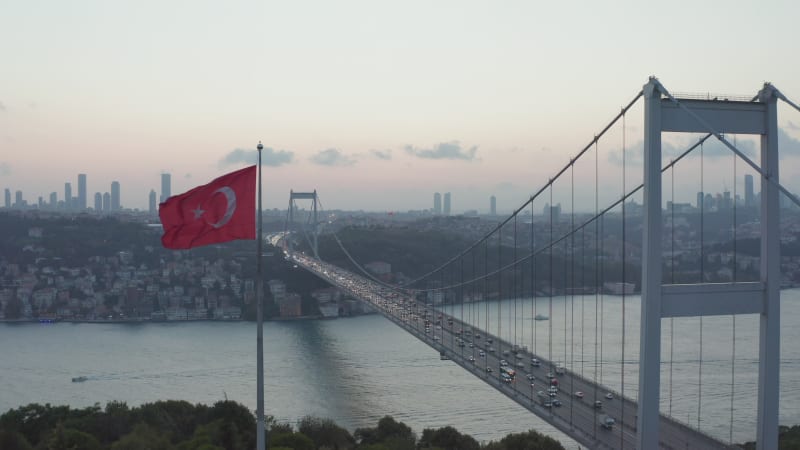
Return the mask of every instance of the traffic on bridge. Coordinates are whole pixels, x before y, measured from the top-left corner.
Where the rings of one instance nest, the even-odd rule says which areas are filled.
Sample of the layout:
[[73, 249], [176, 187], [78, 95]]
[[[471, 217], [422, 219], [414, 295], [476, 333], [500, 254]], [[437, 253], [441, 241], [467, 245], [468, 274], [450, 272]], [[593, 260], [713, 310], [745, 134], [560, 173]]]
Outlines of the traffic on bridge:
[[[300, 253], [286, 254], [293, 262], [341, 289], [351, 296], [368, 303], [390, 320], [439, 352], [442, 358], [451, 360], [580, 443], [591, 448], [635, 448], [637, 403], [623, 396], [530, 352], [527, 347], [519, 347], [464, 322], [406, 294], [338, 267]], [[701, 432], [662, 415], [661, 420], [660, 447], [667, 449], [721, 449], [729, 446]]]

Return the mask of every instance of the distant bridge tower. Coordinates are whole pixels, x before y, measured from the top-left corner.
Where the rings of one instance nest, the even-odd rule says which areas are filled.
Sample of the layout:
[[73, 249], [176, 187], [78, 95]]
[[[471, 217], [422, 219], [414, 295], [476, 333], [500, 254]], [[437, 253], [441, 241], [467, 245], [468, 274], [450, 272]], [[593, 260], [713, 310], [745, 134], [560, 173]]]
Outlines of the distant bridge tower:
[[[642, 258], [642, 297], [640, 339], [639, 401], [637, 421], [637, 449], [658, 449], [659, 437], [659, 395], [661, 352], [661, 319], [671, 317], [692, 317], [718, 315], [760, 314], [757, 449], [778, 449], [780, 309], [780, 256], [777, 100], [780, 94], [772, 85], [766, 83], [754, 102], [717, 100], [675, 99], [654, 77], [644, 87], [644, 224]], [[661, 132], [713, 133], [720, 140], [723, 134], [758, 134], [761, 141], [760, 157], [761, 201], [761, 231], [760, 282], [708, 283], [677, 285], [662, 284], [662, 167]], [[729, 149], [734, 147], [724, 140]]]
[[[291, 189], [290, 191], [289, 212], [288, 210], [289, 218], [288, 229], [291, 233], [294, 225], [294, 220], [295, 200], [311, 200], [312, 202], [313, 219], [312, 240], [311, 244], [314, 255], [319, 260], [318, 249], [318, 233], [319, 229], [318, 222], [318, 214], [317, 209], [318, 201], [316, 189], [312, 192], [295, 192]], [[293, 252], [293, 246], [291, 237], [288, 237], [288, 244], [289, 252]]]

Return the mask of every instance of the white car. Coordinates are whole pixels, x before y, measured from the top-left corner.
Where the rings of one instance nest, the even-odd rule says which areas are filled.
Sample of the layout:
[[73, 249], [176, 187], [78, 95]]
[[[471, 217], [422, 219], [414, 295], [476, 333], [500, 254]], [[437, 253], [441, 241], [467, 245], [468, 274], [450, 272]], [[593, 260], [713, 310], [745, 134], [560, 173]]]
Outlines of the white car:
[[606, 399], [611, 400], [614, 398], [613, 394], [609, 392], [605, 396]]

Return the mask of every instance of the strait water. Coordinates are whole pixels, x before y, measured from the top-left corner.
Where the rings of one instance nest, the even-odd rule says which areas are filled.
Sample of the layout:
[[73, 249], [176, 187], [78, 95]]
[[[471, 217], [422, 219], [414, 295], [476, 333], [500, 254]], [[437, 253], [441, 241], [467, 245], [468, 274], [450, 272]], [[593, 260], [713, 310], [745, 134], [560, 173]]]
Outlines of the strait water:
[[[532, 428], [552, 435], [573, 449], [575, 444], [527, 411], [453, 363], [439, 360], [438, 353], [377, 314], [353, 318], [296, 322], [266, 322], [265, 327], [266, 413], [291, 424], [304, 415], [328, 417], [351, 430], [363, 426], [374, 426], [379, 418], [389, 414], [409, 425], [420, 434], [423, 428], [451, 425], [483, 442]], [[255, 324], [243, 322], [194, 322], [134, 324], [0, 324], [0, 412], [32, 402], [81, 407], [118, 400], [134, 405], [165, 399], [181, 399], [196, 403], [212, 403], [226, 397], [255, 409]], [[732, 317], [704, 318], [702, 326], [702, 361], [700, 365], [700, 319], [663, 320], [662, 411], [696, 427], [700, 416], [700, 428], [724, 440], [752, 440], [755, 433], [758, 317], [738, 316], [734, 340]], [[622, 342], [623, 297], [575, 296], [547, 299], [476, 303], [450, 308], [456, 314], [510, 340], [525, 345], [589, 378], [600, 379], [613, 390], [635, 398], [637, 382], [639, 296], [625, 297], [625, 346]], [[782, 291], [781, 398], [780, 423], [800, 425], [800, 325], [800, 289]], [[536, 313], [551, 316], [547, 321], [531, 320]], [[70, 382], [76, 375], [89, 377], [85, 383]], [[603, 309], [603, 321], [595, 320], [595, 310]]]

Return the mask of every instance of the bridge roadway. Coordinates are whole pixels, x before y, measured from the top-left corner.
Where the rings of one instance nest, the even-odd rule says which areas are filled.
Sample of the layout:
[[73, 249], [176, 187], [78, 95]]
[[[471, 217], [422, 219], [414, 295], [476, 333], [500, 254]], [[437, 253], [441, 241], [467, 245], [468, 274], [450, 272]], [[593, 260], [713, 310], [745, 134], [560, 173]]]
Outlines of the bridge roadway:
[[[294, 262], [344, 291], [353, 297], [369, 303], [390, 320], [438, 351], [443, 358], [450, 359], [553, 426], [587, 447], [601, 449], [635, 449], [637, 402], [609, 391], [604, 387], [569, 370], [557, 370], [552, 362], [531, 353], [526, 347], [518, 348], [509, 343], [416, 300], [398, 293], [356, 274], [296, 252], [290, 257]], [[662, 414], [660, 426], [660, 447], [664, 449], [718, 449], [735, 448]], [[501, 380], [501, 360], [505, 360], [518, 373], [512, 382]], [[614, 418], [616, 423], [609, 430], [599, 425], [604, 414]], [[548, 391], [553, 378], [557, 379], [559, 392], [551, 398]], [[562, 405], [554, 407], [550, 399], [558, 399]], [[534, 357], [541, 363], [537, 366], [532, 365]], [[579, 391], [583, 393], [583, 398], [574, 395]], [[597, 400], [603, 405], [594, 405]], [[431, 326], [425, 326], [428, 319]]]

